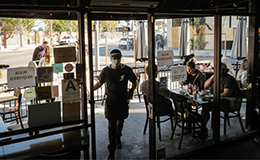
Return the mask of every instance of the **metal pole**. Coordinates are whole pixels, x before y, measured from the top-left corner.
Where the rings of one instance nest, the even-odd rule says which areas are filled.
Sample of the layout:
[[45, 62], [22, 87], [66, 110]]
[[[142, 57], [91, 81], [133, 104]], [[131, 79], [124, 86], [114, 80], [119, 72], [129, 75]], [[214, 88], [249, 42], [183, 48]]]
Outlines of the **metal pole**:
[[149, 102], [153, 102], [153, 104], [149, 103], [149, 159], [156, 159], [156, 144], [155, 117], [153, 113], [155, 113], [154, 103], [155, 104], [157, 103], [155, 95], [155, 66], [154, 68], [155, 62], [155, 46], [154, 42], [155, 38], [154, 33], [154, 25], [155, 21], [154, 14], [152, 13], [148, 13], [147, 20], [148, 18], [148, 65], [150, 66], [150, 70], [148, 71], [151, 76], [150, 78], [149, 76]]
[[105, 43], [106, 55], [106, 67], [108, 65], [107, 62], [108, 64], [107, 59], [107, 36], [105, 36]]
[[90, 92], [90, 96], [91, 114], [91, 130], [92, 152], [92, 159], [96, 159], [96, 145], [95, 122], [95, 114], [94, 107], [95, 109], [94, 103], [95, 103], [94, 99], [93, 76], [93, 59], [92, 42], [92, 30], [91, 17], [90, 19], [91, 14], [89, 13], [87, 14], [88, 34], [88, 48], [89, 66], [89, 80]]
[[99, 25], [98, 21], [95, 21], [95, 70], [99, 70], [99, 43], [98, 39], [99, 31], [99, 26], [97, 25]]
[[221, 101], [220, 94], [221, 93], [220, 86], [220, 80], [221, 56], [221, 15], [215, 15], [214, 20], [215, 20], [214, 25], [215, 30], [214, 37], [214, 66], [215, 64], [214, 71], [214, 108], [212, 113], [213, 123], [214, 121], [213, 132], [213, 139], [216, 144], [218, 144], [220, 141], [220, 105]]
[[[85, 54], [85, 32], [84, 19], [85, 11], [84, 13], [85, 8], [83, 0], [77, 0], [77, 5], [80, 9], [78, 12], [78, 23], [79, 39], [80, 43], [79, 44], [80, 62], [82, 64], [81, 67], [82, 73], [81, 71], [82, 76], [82, 80], [81, 95], [81, 105], [82, 111], [84, 115], [83, 115], [85, 122], [85, 124], [88, 124], [88, 118], [87, 101], [87, 97], [86, 90], [87, 92], [86, 81], [86, 70], [85, 63], [86, 65]], [[85, 149], [87, 150], [84, 150], [84, 159], [89, 159], [89, 149]], [[92, 145], [96, 141], [92, 139]], [[85, 129], [88, 131], [88, 128]], [[91, 130], [93, 129], [92, 127]]]
[[136, 39], [134, 35], [134, 45], [133, 43], [134, 47], [134, 67], [136, 67]]
[[50, 44], [52, 47], [52, 20], [50, 20]]

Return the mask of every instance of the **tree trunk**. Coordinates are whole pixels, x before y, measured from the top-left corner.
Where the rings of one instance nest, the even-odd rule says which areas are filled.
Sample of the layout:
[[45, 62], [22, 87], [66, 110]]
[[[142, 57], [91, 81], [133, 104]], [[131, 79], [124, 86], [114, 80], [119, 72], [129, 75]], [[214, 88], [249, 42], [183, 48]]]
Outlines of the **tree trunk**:
[[23, 42], [22, 44], [23, 40], [22, 41], [23, 38], [23, 30], [22, 32], [23, 26], [23, 21], [20, 17], [20, 47], [23, 47]]

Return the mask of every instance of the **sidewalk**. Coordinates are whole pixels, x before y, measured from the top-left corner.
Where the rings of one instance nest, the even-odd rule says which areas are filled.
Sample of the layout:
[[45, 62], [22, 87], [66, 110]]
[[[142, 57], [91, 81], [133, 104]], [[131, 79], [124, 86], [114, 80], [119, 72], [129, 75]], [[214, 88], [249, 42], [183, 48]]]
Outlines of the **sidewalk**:
[[24, 47], [19, 47], [16, 45], [10, 45], [6, 46], [6, 48], [3, 46], [1, 46], [0, 52], [6, 52], [11, 51], [9, 52], [14, 51], [20, 50], [21, 51], [22, 50], [33, 49], [37, 46], [42, 45], [40, 44], [36, 44], [38, 45], [33, 44], [27, 45], [29, 44], [25, 44], [25, 45], [22, 46]]

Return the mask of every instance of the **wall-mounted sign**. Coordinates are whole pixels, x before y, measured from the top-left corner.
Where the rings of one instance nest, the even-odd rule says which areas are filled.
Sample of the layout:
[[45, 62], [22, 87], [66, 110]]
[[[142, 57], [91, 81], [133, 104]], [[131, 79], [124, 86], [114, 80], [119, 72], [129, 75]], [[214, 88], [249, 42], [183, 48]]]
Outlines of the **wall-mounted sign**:
[[174, 64], [173, 57], [173, 51], [171, 50], [163, 50], [165, 51], [160, 51], [156, 52], [158, 53], [158, 66], [160, 66], [173, 65]]
[[28, 119], [28, 123], [29, 127], [32, 127], [37, 126], [50, 124], [57, 123], [61, 122], [61, 113], [60, 102], [55, 102], [51, 103], [47, 103], [32, 105], [28, 105], [28, 115], [29, 115]]
[[83, 75], [82, 70], [83, 66], [84, 68], [83, 64], [76, 64], [76, 78], [79, 79], [83, 77], [83, 76], [82, 73]]
[[23, 96], [26, 100], [30, 101], [28, 100], [33, 100], [36, 96], [35, 90], [33, 88], [29, 88], [31, 89], [27, 89], [23, 94]]
[[58, 63], [56, 64], [52, 64], [53, 70], [53, 72], [58, 74], [59, 72], [63, 72], [63, 64], [62, 63]]
[[74, 72], [70, 73], [63, 73], [63, 78], [66, 79], [74, 79]]
[[63, 103], [79, 102], [80, 101], [79, 88], [77, 81], [74, 79], [71, 79], [67, 80], [63, 80], [62, 83], [62, 93]]
[[54, 50], [54, 57], [55, 63], [73, 62], [77, 61], [76, 60], [76, 50], [74, 46], [58, 46], [60, 47], [55, 47]]
[[38, 67], [37, 70], [37, 77], [38, 83], [51, 82], [53, 81], [53, 68], [51, 67]]
[[72, 64], [69, 63], [65, 65], [65, 69], [67, 72], [71, 72], [73, 69], [74, 68]]
[[20, 67], [16, 68], [11, 68], [7, 69], [7, 76], [8, 88], [24, 87], [27, 86], [35, 86], [35, 72], [33, 67]]
[[56, 86], [52, 86], [52, 97], [58, 97], [59, 95], [59, 86], [57, 84]]
[[167, 89], [167, 77], [160, 77], [160, 87], [158, 88], [163, 89]]
[[44, 87], [37, 87], [37, 100], [42, 100], [51, 99], [52, 97], [51, 86], [46, 86]]
[[176, 81], [180, 81], [187, 80], [187, 75], [186, 66], [177, 66], [173, 67], [171, 72], [172, 76], [172, 82]]

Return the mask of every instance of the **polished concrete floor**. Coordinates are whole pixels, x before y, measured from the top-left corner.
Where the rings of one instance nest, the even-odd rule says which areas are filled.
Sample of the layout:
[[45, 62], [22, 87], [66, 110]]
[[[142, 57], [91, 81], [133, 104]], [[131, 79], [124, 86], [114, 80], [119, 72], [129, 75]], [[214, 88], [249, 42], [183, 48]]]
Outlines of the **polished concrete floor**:
[[[143, 134], [144, 124], [145, 124], [146, 112], [143, 100], [141, 98], [141, 102], [136, 98], [131, 101], [130, 106], [130, 112], [129, 116], [125, 121], [123, 132], [122, 141], [123, 148], [116, 151], [116, 159], [148, 159], [149, 155], [149, 130], [148, 128], [146, 134]], [[176, 134], [181, 132], [178, 126], [172, 141], [170, 139], [171, 133], [170, 120], [161, 124], [162, 132], [161, 130], [162, 137], [162, 141], [159, 141], [158, 136], [158, 131], [156, 128], [156, 149], [161, 151], [161, 158], [169, 158], [178, 156], [206, 146], [209, 146], [213, 144], [212, 137], [212, 130], [210, 130], [206, 141], [203, 147], [200, 140], [194, 139], [190, 134], [184, 135], [181, 149], [177, 148], [180, 136]], [[103, 106], [100, 101], [95, 103], [96, 137], [96, 141], [97, 159], [106, 159], [108, 154], [107, 148], [108, 142], [108, 123], [104, 116], [104, 104]], [[223, 134], [223, 120], [221, 120], [221, 140], [229, 139], [235, 136], [243, 134], [239, 123], [237, 118], [232, 118], [230, 122], [232, 125], [227, 127], [227, 134], [225, 137]], [[241, 111], [242, 119], [245, 126], [245, 110], [246, 106], [244, 103]], [[21, 128], [20, 126], [13, 122], [10, 126], [13, 130]], [[25, 127], [28, 127], [27, 122], [27, 118], [23, 118]], [[210, 128], [210, 122], [207, 127]]]

